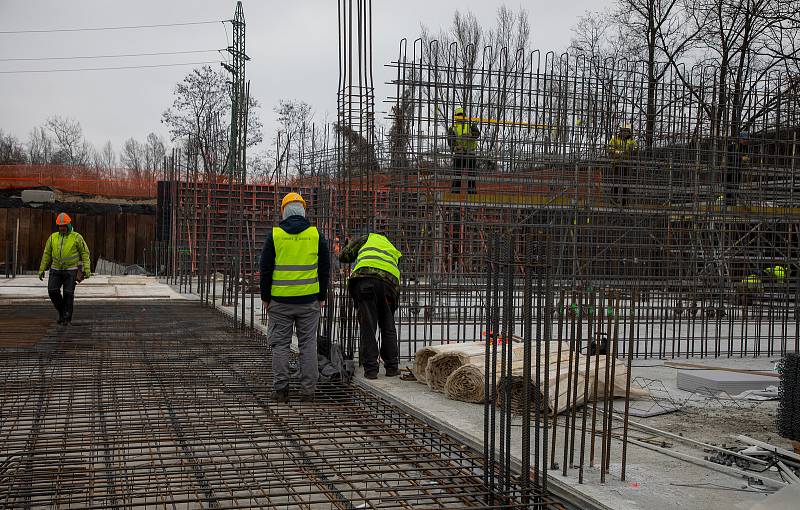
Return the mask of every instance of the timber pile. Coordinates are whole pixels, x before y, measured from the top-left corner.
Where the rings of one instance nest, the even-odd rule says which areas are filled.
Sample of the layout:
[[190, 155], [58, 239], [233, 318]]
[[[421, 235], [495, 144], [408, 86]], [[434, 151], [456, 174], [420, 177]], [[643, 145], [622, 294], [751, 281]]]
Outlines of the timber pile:
[[479, 346], [481, 351], [486, 348], [484, 342], [470, 342], [468, 343], [455, 343], [424, 347], [418, 350], [415, 355], [412, 371], [417, 381], [423, 383], [427, 383], [426, 371], [429, 361], [438, 354], [449, 352], [457, 352], [471, 349], [475, 346]]
[[[444, 392], [447, 381], [454, 371], [461, 367], [469, 364], [483, 366], [485, 362], [485, 356], [486, 344], [482, 342], [467, 344], [463, 349], [452, 351], [452, 350], [441, 352], [429, 359], [426, 368], [426, 380], [428, 385], [433, 391], [440, 392]], [[513, 344], [512, 360], [521, 359], [523, 355], [523, 346], [520, 344]], [[500, 348], [498, 346], [497, 363], [499, 364], [501, 359]]]
[[[580, 406], [588, 401], [603, 400], [606, 390], [606, 381], [611, 379], [612, 367], [614, 372], [613, 384], [609, 390], [611, 397], [624, 397], [626, 393], [627, 367], [622, 361], [616, 360], [613, 367], [608, 366], [608, 380], [606, 374], [607, 357], [603, 355], [599, 356], [586, 356], [573, 353], [571, 366], [568, 352], [562, 352], [560, 361], [557, 354], [550, 355], [549, 366], [545, 369], [545, 363], [540, 362], [540, 379], [536, 380], [536, 367], [532, 365], [530, 377], [532, 388], [538, 389], [539, 396], [531, 395], [531, 412], [535, 412], [535, 402], [540, 402], [540, 411], [547, 414], [553, 412], [559, 414], [568, 409], [568, 388], [570, 391], [569, 408]], [[506, 393], [510, 390], [510, 404], [512, 412], [519, 413], [523, 411], [525, 402], [524, 395], [525, 384], [522, 369], [513, 370], [508, 385], [505, 377], [501, 377], [498, 386], [498, 405], [503, 405], [506, 401]], [[630, 388], [630, 396], [634, 398], [646, 395], [646, 391], [636, 388]], [[547, 396], [544, 395], [544, 378], [547, 377]], [[587, 386], [587, 357], [589, 366], [588, 382]], [[578, 366], [576, 375], [575, 365], [576, 360]]]
[[[613, 367], [614, 382], [608, 392], [613, 397], [624, 397], [626, 392], [627, 366], [619, 359], [609, 368], [606, 376], [606, 356], [592, 356], [587, 360], [587, 356], [562, 350], [545, 357], [543, 353], [539, 357], [539, 381], [536, 380], [537, 361], [534, 353], [530, 372], [532, 412], [536, 403], [541, 403], [540, 411], [561, 413], [567, 409], [567, 398], [568, 386], [570, 395], [569, 407], [584, 405], [587, 401], [603, 400], [606, 390], [606, 377], [610, 379]], [[443, 391], [449, 399], [475, 403], [484, 402], [486, 381], [485, 352], [486, 345], [483, 341], [427, 347], [419, 350], [415, 356], [414, 373], [418, 381], [425, 383], [434, 391]], [[506, 392], [510, 391], [510, 404], [512, 412], [522, 412], [524, 408], [524, 353], [522, 344], [514, 344], [512, 356], [511, 377], [508, 384], [502, 370], [500, 352], [498, 354], [494, 385], [498, 389], [497, 405], [502, 405], [507, 401]], [[630, 394], [633, 398], [648, 394], [643, 390], [631, 387]], [[547, 395], [543, 394], [547, 377]], [[587, 362], [589, 366], [587, 386]]]

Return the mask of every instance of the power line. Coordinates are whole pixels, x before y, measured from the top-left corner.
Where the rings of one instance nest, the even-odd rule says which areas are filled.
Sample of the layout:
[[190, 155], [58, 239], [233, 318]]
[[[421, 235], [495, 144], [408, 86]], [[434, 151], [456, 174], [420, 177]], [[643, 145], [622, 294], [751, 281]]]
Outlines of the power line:
[[149, 56], [170, 55], [189, 54], [211, 52], [219, 52], [219, 49], [209, 49], [207, 50], [194, 50], [186, 51], [164, 52], [140, 53], [120, 54], [98, 55], [76, 56], [44, 57], [14, 58], [0, 58], [0, 61], [31, 61], [54, 60], [90, 59], [103, 58], [128, 57]]
[[38, 33], [76, 32], [87, 31], [122, 30], [133, 29], [154, 28], [196, 25], [224, 23], [230, 20], [215, 20], [213, 21], [203, 21], [178, 23], [143, 25], [121, 26], [93, 27], [76, 28], [54, 29], [37, 29], [0, 31], [0, 34], [15, 34]]
[[218, 63], [218, 61], [202, 61], [198, 62], [191, 62], [164, 64], [126, 66], [104, 67], [83, 68], [61, 69], [22, 70], [8, 71], [0, 71], [0, 74], [15, 74], [38, 73], [63, 72], [91, 71], [112, 70], [135, 69], [167, 67], [178, 66], [207, 64]]

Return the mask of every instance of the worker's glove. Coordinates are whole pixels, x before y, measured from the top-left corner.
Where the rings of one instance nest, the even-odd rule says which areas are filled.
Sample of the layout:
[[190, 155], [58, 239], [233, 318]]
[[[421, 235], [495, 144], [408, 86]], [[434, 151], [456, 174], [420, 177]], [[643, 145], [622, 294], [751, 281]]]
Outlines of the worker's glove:
[[46, 272], [42, 271], [40, 273], [39, 271], [38, 277], [40, 281], [43, 281], [45, 273]]

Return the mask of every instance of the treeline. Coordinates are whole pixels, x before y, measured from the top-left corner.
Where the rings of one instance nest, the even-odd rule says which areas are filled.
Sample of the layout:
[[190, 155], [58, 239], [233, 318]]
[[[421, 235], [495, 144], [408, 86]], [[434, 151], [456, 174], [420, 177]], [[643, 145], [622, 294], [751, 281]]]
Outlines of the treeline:
[[77, 120], [56, 115], [51, 117], [43, 124], [32, 129], [26, 141], [21, 141], [13, 134], [5, 133], [0, 128], [0, 164], [22, 164], [53, 165], [92, 169], [97, 177], [119, 178], [119, 169], [126, 170], [127, 177], [134, 179], [156, 180], [162, 177], [167, 146], [162, 137], [150, 132], [142, 142], [131, 137], [125, 141], [118, 153], [108, 140], [99, 149], [85, 139], [81, 125]]

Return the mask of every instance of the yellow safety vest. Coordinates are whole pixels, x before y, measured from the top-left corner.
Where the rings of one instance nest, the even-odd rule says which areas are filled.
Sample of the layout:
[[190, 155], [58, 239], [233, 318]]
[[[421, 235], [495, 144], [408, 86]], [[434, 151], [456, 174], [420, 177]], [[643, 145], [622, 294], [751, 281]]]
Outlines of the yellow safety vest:
[[81, 235], [74, 231], [62, 236], [59, 231], [54, 233], [47, 239], [40, 267], [40, 273], [50, 268], [57, 270], [73, 270], [77, 269], [79, 264], [83, 264], [83, 271], [88, 275], [90, 272], [90, 259], [88, 247]]
[[772, 275], [774, 278], [782, 280], [785, 276], [786, 271], [784, 267], [780, 266], [775, 266], [766, 268], [765, 273]]
[[366, 241], [359, 251], [353, 272], [363, 267], [367, 267], [376, 268], [387, 272], [391, 274], [400, 282], [399, 260], [402, 256], [401, 252], [395, 248], [393, 244], [384, 236], [379, 234], [371, 233]]
[[472, 125], [466, 122], [457, 122], [453, 124], [452, 128], [456, 135], [456, 139], [454, 143], [454, 147], [463, 151], [475, 152], [477, 148], [477, 140], [471, 136], [472, 132]]
[[318, 294], [320, 290], [318, 274], [318, 266], [319, 232], [316, 227], [312, 226], [297, 234], [291, 234], [278, 227], [273, 227], [272, 233], [275, 250], [275, 265], [272, 275], [271, 295], [281, 297], [298, 297]]
[[636, 151], [637, 147], [637, 142], [633, 139], [624, 140], [616, 136], [613, 136], [610, 140], [608, 145], [611, 152], [615, 155], [630, 154]]
[[761, 280], [757, 275], [753, 274], [751, 274], [742, 280], [742, 283], [746, 285], [759, 285], [761, 284]]

